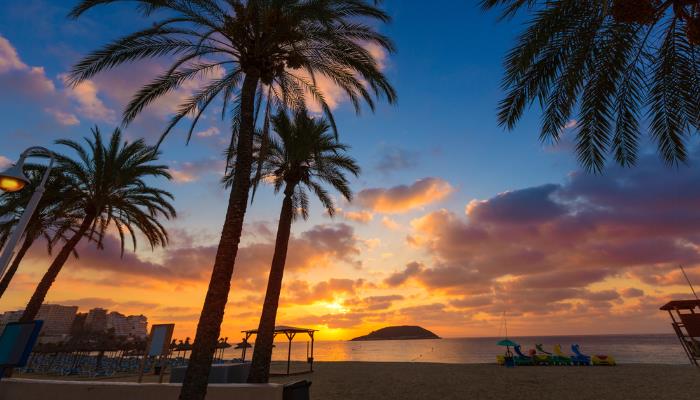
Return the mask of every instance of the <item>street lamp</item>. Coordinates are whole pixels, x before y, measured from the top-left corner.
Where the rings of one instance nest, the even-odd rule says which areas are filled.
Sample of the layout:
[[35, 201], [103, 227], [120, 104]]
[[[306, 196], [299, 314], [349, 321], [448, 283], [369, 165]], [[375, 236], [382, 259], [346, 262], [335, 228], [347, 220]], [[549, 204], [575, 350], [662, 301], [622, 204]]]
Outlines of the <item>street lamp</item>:
[[33, 156], [49, 157], [50, 161], [39, 185], [35, 190], [17, 224], [6, 243], [0, 258], [0, 278], [4, 275], [5, 270], [14, 256], [17, 245], [21, 238], [45, 191], [45, 186], [53, 166], [55, 158], [55, 154], [47, 149], [42, 147], [30, 147], [23, 152], [15, 165], [0, 173], [0, 190], [8, 192], [15, 192], [23, 189], [30, 181], [23, 172], [24, 163], [27, 158]]
[[0, 174], [0, 189], [7, 192], [14, 192], [18, 191], [22, 189], [29, 183], [29, 179], [24, 175], [23, 170], [24, 159], [20, 159], [17, 164], [13, 165], [5, 171]]

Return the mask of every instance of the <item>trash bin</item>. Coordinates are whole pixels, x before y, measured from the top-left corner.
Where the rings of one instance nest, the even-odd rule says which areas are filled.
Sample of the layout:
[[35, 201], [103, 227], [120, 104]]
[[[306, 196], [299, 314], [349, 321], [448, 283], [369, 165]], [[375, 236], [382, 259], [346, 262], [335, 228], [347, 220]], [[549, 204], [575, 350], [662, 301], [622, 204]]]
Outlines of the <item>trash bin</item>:
[[311, 381], [304, 380], [293, 383], [285, 385], [283, 391], [283, 400], [310, 400], [310, 387], [312, 383]]

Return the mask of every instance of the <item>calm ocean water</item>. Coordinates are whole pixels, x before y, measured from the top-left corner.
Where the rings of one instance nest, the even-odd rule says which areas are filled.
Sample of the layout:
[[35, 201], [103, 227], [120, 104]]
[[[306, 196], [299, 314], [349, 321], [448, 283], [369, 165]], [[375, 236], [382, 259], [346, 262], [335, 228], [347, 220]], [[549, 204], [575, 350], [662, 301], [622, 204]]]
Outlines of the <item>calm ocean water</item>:
[[[496, 355], [503, 353], [503, 349], [495, 344], [501, 338], [454, 338], [434, 340], [381, 341], [354, 342], [344, 341], [316, 341], [314, 348], [315, 361], [375, 361], [465, 363], [494, 363]], [[553, 345], [560, 344], [567, 354], [572, 343], [580, 344], [583, 354], [606, 354], [614, 356], [619, 363], [641, 363], [686, 364], [688, 361], [675, 335], [658, 334], [660, 335], [616, 335], [582, 336], [518, 337], [510, 338], [522, 345], [524, 349], [534, 348], [535, 343], [543, 343], [545, 350], [551, 351]], [[299, 337], [292, 343], [292, 360], [306, 360], [307, 343]], [[287, 360], [287, 343], [278, 339], [273, 355], [273, 360]], [[226, 358], [240, 357], [240, 350], [227, 349]], [[253, 353], [248, 348], [247, 359]]]

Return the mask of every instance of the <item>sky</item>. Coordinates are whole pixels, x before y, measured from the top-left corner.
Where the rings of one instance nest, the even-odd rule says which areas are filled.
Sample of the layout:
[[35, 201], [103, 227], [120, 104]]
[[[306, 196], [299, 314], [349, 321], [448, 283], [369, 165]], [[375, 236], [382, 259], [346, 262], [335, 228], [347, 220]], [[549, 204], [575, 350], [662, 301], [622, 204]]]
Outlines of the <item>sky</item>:
[[[522, 27], [522, 19], [502, 21], [470, 1], [437, 0], [430, 2], [388, 0], [383, 4], [394, 20], [380, 30], [396, 41], [396, 54], [372, 51], [400, 96], [397, 105], [380, 104], [373, 114], [367, 107], [358, 116], [337, 89], [324, 83], [343, 141], [364, 171], [351, 185], [356, 197], [350, 204], [336, 197], [339, 214], [332, 219], [313, 201], [309, 219], [293, 225], [278, 324], [317, 328], [319, 340], [347, 339], [387, 325], [418, 324], [444, 337], [497, 336], [504, 311], [508, 317], [509, 332], [519, 335], [671, 332], [666, 316], [657, 309], [668, 300], [691, 296], [677, 266], [683, 263], [691, 279], [700, 284], [700, 171], [696, 167], [700, 154], [694, 147], [688, 166], [667, 167], [646, 146], [637, 167], [630, 170], [611, 165], [599, 176], [581, 170], [571, 149], [576, 119], [563, 126], [563, 141], [557, 144], [539, 142], [539, 109], [532, 107], [513, 131], [505, 132], [496, 122], [503, 58]], [[149, 323], [175, 323], [177, 337], [193, 336], [208, 282], [228, 195], [218, 182], [223, 171], [222, 151], [229, 139], [227, 125], [213, 108], [201, 121], [190, 144], [186, 144], [186, 124], [173, 131], [163, 143], [161, 159], [171, 167], [174, 180], [153, 182], [174, 194], [178, 218], [165, 224], [172, 240], [167, 248], [152, 251], [145, 244], [121, 257], [115, 237], [108, 238], [102, 251], [84, 243], [79, 246], [80, 259], [69, 260], [46, 298], [51, 303], [80, 306], [82, 312], [96, 306], [149, 317]], [[0, 166], [11, 164], [27, 146], [39, 145], [61, 150], [55, 139], [87, 137], [95, 125], [108, 134], [118, 125], [123, 108], [139, 87], [167, 68], [167, 58], [122, 66], [72, 88], [64, 84], [65, 75], [80, 57], [118, 37], [151, 24], [129, 4], [97, 8], [76, 21], [65, 18], [74, 1], [4, 0], [0, 18], [0, 140]], [[241, 330], [257, 327], [282, 197], [263, 187], [249, 208], [221, 335], [235, 338]], [[44, 246], [34, 245], [0, 304], [0, 311], [22, 309], [51, 260]], [[154, 144], [177, 105], [198, 87], [195, 81], [147, 108], [125, 132], [130, 141], [141, 137]]]

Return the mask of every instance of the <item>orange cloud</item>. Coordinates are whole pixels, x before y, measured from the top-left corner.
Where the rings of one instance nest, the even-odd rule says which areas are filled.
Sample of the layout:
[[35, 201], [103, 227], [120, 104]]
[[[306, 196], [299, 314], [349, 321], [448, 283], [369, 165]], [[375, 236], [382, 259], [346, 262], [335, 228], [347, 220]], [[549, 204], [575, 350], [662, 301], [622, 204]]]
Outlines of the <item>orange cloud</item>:
[[685, 284], [677, 265], [684, 264], [692, 281], [700, 280], [700, 209], [696, 206], [700, 200], [700, 190], [691, 183], [700, 179], [700, 173], [693, 169], [669, 170], [655, 159], [645, 158], [632, 175], [622, 168], [612, 168], [604, 177], [575, 173], [562, 185], [551, 184], [504, 192], [486, 200], [472, 200], [466, 207], [466, 216], [442, 209], [412, 220], [409, 243], [430, 255], [432, 261], [424, 265], [414, 261], [384, 280], [389, 287], [400, 286], [409, 281], [421, 285], [435, 295], [449, 296], [451, 307], [495, 315], [504, 309], [522, 315], [556, 315], [560, 313], [575, 313], [603, 319], [649, 299], [653, 287], [661, 301], [671, 296], [670, 291]]
[[[127, 250], [122, 257], [119, 243], [116, 237], [106, 235], [102, 250], [97, 249], [94, 243], [81, 242], [78, 247], [79, 259], [71, 258], [66, 265], [66, 270], [92, 271], [100, 275], [93, 276], [95, 284], [105, 277], [111, 285], [132, 285], [131, 278], [142, 283], [147, 280], [155, 283], [178, 284], [204, 283], [209, 277], [217, 246], [213, 245], [199, 245], [194, 243], [196, 239], [183, 230], [171, 229], [170, 236], [174, 238], [170, 246], [162, 252], [160, 259], [156, 257], [148, 258]], [[361, 242], [355, 237], [353, 227], [343, 223], [318, 225], [291, 238], [287, 260], [287, 271], [299, 271], [322, 267], [337, 262], [342, 262], [357, 266], [360, 262], [355, 258], [360, 255]], [[258, 291], [264, 287], [274, 248], [274, 237], [263, 236], [261, 240], [240, 246], [234, 273], [235, 285]], [[28, 261], [45, 265], [50, 259], [45, 252], [45, 246], [38, 244], [33, 246], [27, 256]]]
[[220, 134], [220, 132], [219, 128], [213, 126], [201, 131], [197, 132], [196, 135], [198, 137], [203, 137], [201, 138], [216, 136]]
[[173, 181], [177, 183], [188, 183], [193, 182], [198, 178], [194, 174], [187, 172], [183, 170], [171, 169], [170, 172], [173, 178]]
[[366, 282], [362, 279], [353, 280], [351, 279], [341, 279], [333, 278], [327, 281], [322, 281], [310, 286], [306, 281], [295, 280], [284, 287], [282, 296], [284, 301], [288, 303], [301, 304], [310, 304], [321, 301], [333, 301], [336, 297], [341, 295], [348, 296], [355, 296], [357, 290], [361, 288]]
[[80, 122], [76, 115], [68, 112], [64, 112], [60, 110], [48, 107], [43, 110], [52, 115], [57, 122], [62, 125], [67, 126], [71, 126], [79, 124]]
[[[69, 87], [64, 84], [64, 88], [58, 91], [52, 79], [47, 78], [44, 67], [34, 66], [29, 66], [21, 60], [16, 50], [6, 38], [0, 36], [0, 86], [9, 97], [15, 95], [32, 100], [33, 105], [40, 104], [46, 113], [52, 116], [59, 124], [67, 126], [76, 125], [80, 122], [75, 113], [93, 120], [114, 122], [116, 114], [113, 110], [106, 106], [98, 96], [98, 89], [93, 81], [88, 80], [75, 87]], [[64, 81], [67, 75], [61, 73], [58, 77], [59, 81]], [[75, 112], [65, 111], [73, 108]]]
[[56, 95], [56, 89], [54, 83], [47, 77], [43, 67], [33, 67], [29, 66], [22, 61], [13, 45], [7, 39], [0, 35], [0, 86], [3, 90], [3, 93], [8, 95], [17, 94], [30, 99], [39, 101], [43, 101]]
[[395, 294], [390, 295], [386, 295], [370, 296], [362, 298], [357, 297], [349, 299], [344, 302], [344, 305], [351, 307], [351, 311], [357, 312], [370, 311], [381, 311], [389, 309], [394, 303], [405, 299], [404, 295]]
[[387, 216], [384, 216], [381, 221], [383, 226], [390, 230], [397, 230], [401, 228], [400, 224], [399, 224], [392, 219]]
[[438, 178], [428, 177], [416, 181], [410, 185], [401, 185], [389, 188], [373, 188], [360, 191], [357, 195], [353, 203], [373, 211], [383, 213], [404, 213], [439, 201], [445, 198], [454, 191], [452, 187], [447, 181]]
[[374, 215], [368, 211], [363, 210], [359, 211], [349, 211], [341, 212], [344, 218], [351, 221], [363, 223], [367, 223], [373, 220]]
[[194, 162], [186, 162], [179, 164], [175, 164], [169, 169], [175, 183], [190, 183], [199, 180], [202, 175], [209, 173], [214, 173], [219, 175], [217, 176], [222, 176], [224, 171], [225, 161], [214, 159], [207, 159]]
[[419, 263], [414, 261], [406, 265], [405, 269], [392, 273], [389, 277], [384, 280], [384, 283], [389, 286], [398, 286], [403, 284], [411, 277], [416, 275], [424, 269], [423, 265]]
[[16, 70], [23, 69], [27, 67], [20, 59], [18, 54], [16, 50], [6, 38], [0, 36], [0, 73], [6, 72], [12, 70]]
[[80, 115], [92, 120], [111, 122], [116, 121], [116, 112], [106, 106], [102, 100], [98, 96], [98, 87], [93, 80], [86, 80], [73, 87], [66, 84], [67, 75], [63, 74], [58, 77], [64, 82], [66, 95], [78, 104], [77, 111]]
[[380, 70], [384, 70], [386, 66], [387, 53], [382, 47], [375, 43], [369, 42], [362, 46], [367, 50], [377, 63]]

